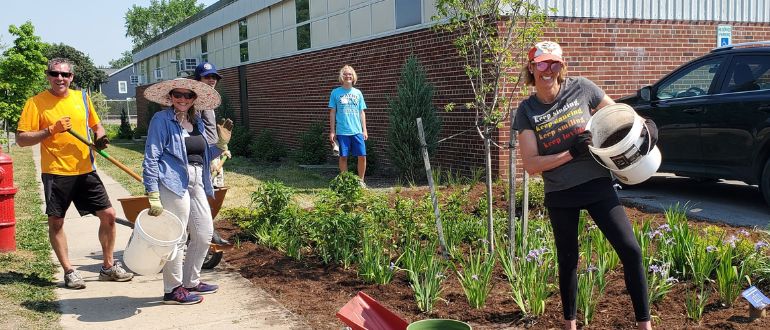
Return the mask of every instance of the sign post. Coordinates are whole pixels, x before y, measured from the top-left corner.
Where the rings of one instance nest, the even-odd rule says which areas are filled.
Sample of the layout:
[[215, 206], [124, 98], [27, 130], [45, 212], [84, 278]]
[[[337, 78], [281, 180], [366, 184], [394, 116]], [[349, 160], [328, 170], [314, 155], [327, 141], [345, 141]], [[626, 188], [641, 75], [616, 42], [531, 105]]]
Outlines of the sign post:
[[718, 25], [717, 28], [716, 47], [722, 47], [727, 46], [732, 44], [732, 25]]

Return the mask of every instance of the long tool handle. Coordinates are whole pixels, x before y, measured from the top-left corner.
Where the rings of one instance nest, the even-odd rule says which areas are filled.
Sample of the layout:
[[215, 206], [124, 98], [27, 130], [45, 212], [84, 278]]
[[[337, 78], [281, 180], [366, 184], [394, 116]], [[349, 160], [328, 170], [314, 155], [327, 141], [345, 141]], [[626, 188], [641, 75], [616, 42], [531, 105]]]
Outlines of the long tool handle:
[[225, 161], [230, 158], [226, 157], [223, 157], [218, 164], [214, 172], [215, 173], [219, 173], [223, 167]]
[[79, 140], [87, 145], [92, 149], [111, 162], [125, 172], [141, 183], [143, 178], [132, 171], [132, 170], [117, 160], [112, 157], [106, 152], [103, 150], [98, 150], [95, 145], [87, 140], [82, 136], [70, 129], [69, 128], [68, 132]]

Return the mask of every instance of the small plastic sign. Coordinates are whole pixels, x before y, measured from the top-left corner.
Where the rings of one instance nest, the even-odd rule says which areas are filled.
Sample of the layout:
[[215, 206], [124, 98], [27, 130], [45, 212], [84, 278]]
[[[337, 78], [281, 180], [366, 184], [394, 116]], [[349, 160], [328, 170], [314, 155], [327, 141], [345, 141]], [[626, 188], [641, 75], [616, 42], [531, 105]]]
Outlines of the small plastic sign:
[[718, 25], [717, 28], [716, 46], [719, 47], [727, 46], [732, 44], [732, 25]]
[[763, 309], [769, 305], [770, 305], [770, 299], [766, 296], [758, 289], [754, 286], [752, 286], [742, 292], [741, 294], [754, 308], [759, 309]]

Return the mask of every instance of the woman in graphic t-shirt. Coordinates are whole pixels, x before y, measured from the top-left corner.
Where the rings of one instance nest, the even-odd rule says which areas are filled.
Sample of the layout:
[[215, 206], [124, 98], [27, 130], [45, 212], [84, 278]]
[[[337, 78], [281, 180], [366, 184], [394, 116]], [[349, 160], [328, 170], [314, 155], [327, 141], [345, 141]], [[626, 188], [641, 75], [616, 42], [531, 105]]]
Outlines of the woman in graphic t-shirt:
[[545, 202], [553, 229], [559, 268], [559, 284], [564, 316], [564, 329], [576, 329], [576, 312], [578, 245], [578, 221], [581, 210], [586, 209], [598, 227], [611, 243], [623, 264], [626, 285], [634, 307], [635, 317], [639, 329], [651, 329], [646, 279], [642, 261], [641, 249], [634, 236], [632, 227], [614, 189], [609, 171], [601, 166], [588, 155], [588, 146], [591, 142], [591, 136], [585, 127], [593, 112], [615, 102], [590, 80], [579, 77], [566, 77], [567, 71], [560, 46], [554, 42], [545, 41], [536, 44], [528, 53], [528, 62], [523, 68], [525, 83], [535, 87], [536, 93], [520, 103], [513, 126], [517, 131], [524, 169], [531, 174], [542, 173], [545, 190]]

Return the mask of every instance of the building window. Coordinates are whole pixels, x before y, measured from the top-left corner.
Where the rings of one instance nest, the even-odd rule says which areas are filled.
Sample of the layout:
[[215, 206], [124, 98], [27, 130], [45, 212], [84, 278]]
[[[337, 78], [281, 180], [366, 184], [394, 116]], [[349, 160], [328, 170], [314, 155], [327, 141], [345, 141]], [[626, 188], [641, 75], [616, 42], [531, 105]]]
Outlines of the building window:
[[118, 84], [118, 92], [121, 94], [125, 94], [128, 92], [127, 87], [127, 81], [119, 81]]
[[249, 59], [248, 47], [248, 43], [246, 42], [240, 44], [240, 61], [243, 62], [247, 62]]
[[206, 54], [202, 54], [201, 57], [202, 62], [208, 62], [208, 55]]
[[421, 1], [407, 0], [396, 0], [395, 4], [396, 10], [396, 29], [401, 28], [419, 24], [421, 23]]
[[207, 41], [207, 35], [205, 34], [200, 37], [201, 53], [205, 54], [206, 53], [208, 52]]
[[239, 32], [239, 41], [243, 41], [247, 39], [248, 38], [247, 23], [247, 19], [243, 19], [238, 22]]
[[130, 78], [130, 83], [133, 85], [138, 85], [140, 81], [139, 80], [139, 76], [137, 75], [131, 75]]
[[301, 23], [306, 21], [309, 20], [309, 0], [297, 0], [295, 1], [296, 13], [296, 23]]
[[306, 49], [311, 47], [310, 26], [311, 24], [307, 23], [296, 28], [297, 36], [297, 49], [299, 50]]
[[179, 47], [175, 47], [175, 59], [179, 60], [181, 57], [181, 52]]

